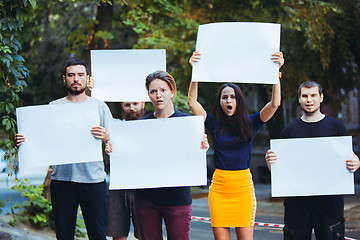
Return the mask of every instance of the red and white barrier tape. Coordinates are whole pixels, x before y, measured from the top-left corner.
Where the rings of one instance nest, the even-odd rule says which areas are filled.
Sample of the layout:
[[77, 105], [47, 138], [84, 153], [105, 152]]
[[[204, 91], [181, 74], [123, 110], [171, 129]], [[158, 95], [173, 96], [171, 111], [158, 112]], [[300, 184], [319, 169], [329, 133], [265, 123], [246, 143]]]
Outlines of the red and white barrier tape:
[[192, 220], [198, 220], [202, 221], [211, 222], [211, 218], [201, 217], [196, 216], [192, 216], [191, 219]]
[[[284, 226], [284, 224], [280, 224], [266, 223], [256, 222], [255, 221], [254, 226], [266, 227], [283, 228]], [[200, 221], [211, 222], [211, 218], [201, 217], [196, 216], [192, 216], [191, 219], [192, 220], [196, 220]], [[345, 240], [356, 240], [356, 239], [345, 237]]]
[[[255, 226], [272, 227], [278, 228], [282, 228], [285, 226], [282, 224], [277, 224], [267, 223], [255, 222], [254, 225]], [[208, 222], [211, 222], [211, 218], [202, 217], [192, 216], [191, 218], [192, 220], [196, 220]]]

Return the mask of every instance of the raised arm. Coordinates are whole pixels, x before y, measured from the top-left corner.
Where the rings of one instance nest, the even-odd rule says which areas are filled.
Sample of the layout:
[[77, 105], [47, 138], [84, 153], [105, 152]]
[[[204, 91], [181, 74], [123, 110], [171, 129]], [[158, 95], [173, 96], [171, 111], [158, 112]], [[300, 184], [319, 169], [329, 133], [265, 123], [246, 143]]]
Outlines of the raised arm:
[[[281, 73], [279, 76], [279, 81], [278, 83], [273, 85], [272, 93], [272, 97], [269, 103], [266, 104], [260, 112], [260, 117], [263, 122], [266, 122], [271, 119], [271, 118], [274, 114], [281, 103], [281, 88], [280, 83]], [[280, 64], [279, 65], [279, 69], [284, 64], [284, 60], [283, 55], [281, 52], [277, 52], [273, 54], [271, 59], [275, 62]]]
[[[198, 82], [191, 82], [189, 88], [188, 94], [188, 98], [187, 102], [190, 108], [194, 115], [203, 116], [204, 116], [204, 122], [205, 120], [207, 115], [206, 112], [202, 106], [197, 100], [198, 94]], [[201, 58], [199, 57], [200, 53], [196, 51], [195, 51], [189, 61], [190, 64], [193, 65], [193, 62], [196, 62]]]

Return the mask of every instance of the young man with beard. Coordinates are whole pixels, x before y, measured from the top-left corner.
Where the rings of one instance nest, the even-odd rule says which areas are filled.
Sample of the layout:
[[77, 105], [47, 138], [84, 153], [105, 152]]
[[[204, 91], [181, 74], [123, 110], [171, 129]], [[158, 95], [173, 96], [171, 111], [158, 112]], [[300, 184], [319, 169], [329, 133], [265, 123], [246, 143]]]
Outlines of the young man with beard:
[[[133, 223], [134, 229], [134, 236], [138, 239], [140, 239], [140, 234], [135, 214], [134, 207], [134, 194], [132, 190], [110, 190], [108, 196], [108, 219], [107, 224], [106, 235], [113, 237], [113, 240], [126, 240], [130, 230], [130, 220], [131, 218]], [[121, 102], [122, 112], [122, 116], [123, 120], [127, 121], [132, 120], [138, 120], [144, 116], [144, 112], [145, 102]]]
[[[90, 240], [106, 240], [105, 234], [107, 215], [107, 186], [105, 180], [106, 174], [104, 170], [103, 158], [96, 162], [78, 163], [73, 164], [55, 165], [52, 166], [51, 182], [50, 189], [52, 206], [55, 220], [56, 232], [57, 239], [62, 240], [74, 239], [78, 206], [81, 207], [87, 230], [88, 236]], [[90, 97], [85, 94], [86, 85], [89, 80], [88, 69], [85, 63], [78, 59], [71, 59], [66, 62], [64, 67], [63, 80], [68, 91], [67, 96], [49, 103], [52, 104], [69, 104], [94, 101], [97, 103], [100, 117], [100, 126], [93, 127], [91, 131], [94, 137], [105, 142], [109, 140], [106, 131], [107, 124], [112, 120], [111, 112], [105, 103]], [[16, 143], [19, 147], [25, 141], [25, 137], [21, 134], [15, 136]]]
[[[285, 211], [284, 218], [285, 225], [283, 232], [285, 240], [310, 240], [313, 228], [317, 239], [324, 239], [329, 240], [344, 239], [345, 224], [344, 226], [344, 197], [341, 195], [330, 195], [328, 196], [285, 197], [284, 202]], [[282, 133], [282, 138], [300, 138], [341, 136], [347, 135], [345, 127], [340, 121], [329, 116], [324, 115], [320, 110], [320, 106], [324, 98], [321, 85], [313, 81], [306, 81], [300, 85], [298, 92], [298, 99], [303, 112], [302, 116], [286, 126]], [[353, 153], [353, 158], [346, 161], [346, 166], [351, 172], [355, 172], [360, 166], [359, 158]], [[271, 164], [275, 163], [277, 158], [276, 153], [269, 149], [265, 157], [269, 168], [271, 171]]]

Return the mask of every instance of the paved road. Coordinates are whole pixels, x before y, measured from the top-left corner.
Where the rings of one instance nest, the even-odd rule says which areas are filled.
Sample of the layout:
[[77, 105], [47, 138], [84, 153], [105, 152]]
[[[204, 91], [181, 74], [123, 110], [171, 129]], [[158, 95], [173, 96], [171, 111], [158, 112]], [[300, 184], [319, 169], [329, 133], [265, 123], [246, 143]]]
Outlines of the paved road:
[[[270, 223], [283, 224], [283, 219], [282, 215], [278, 214], [279, 206], [281, 209], [281, 202], [273, 203], [269, 203], [265, 201], [259, 200], [258, 203], [258, 212], [256, 216], [256, 222], [266, 223]], [[206, 240], [213, 239], [213, 236], [210, 222], [204, 221], [192, 220], [190, 228], [190, 239], [202, 240]], [[282, 239], [282, 228], [264, 227], [258, 227], [256, 226], [254, 230], [254, 240], [258, 239], [275, 240]], [[201, 199], [194, 199], [192, 204], [193, 208], [193, 216], [210, 217], [209, 209], [208, 207], [207, 198], [203, 198]], [[231, 239], [236, 239], [236, 237], [234, 229], [231, 229]], [[264, 210], [269, 208], [269, 212], [274, 211], [274, 214], [265, 213], [267, 214], [260, 213]], [[271, 209], [274, 204], [277, 205], [276, 209]]]
[[[257, 209], [256, 222], [266, 223], [283, 224], [283, 205], [281, 199], [274, 199], [270, 200], [270, 185], [258, 185], [255, 186], [258, 203]], [[360, 186], [356, 185], [356, 195], [346, 196], [345, 201], [346, 236], [355, 239], [360, 239]], [[190, 229], [190, 240], [206, 240], [213, 239], [212, 231], [210, 222], [193, 220], [192, 219]], [[264, 227], [255, 227], [254, 234], [254, 240], [282, 240], [282, 228]], [[209, 218], [210, 216], [207, 200], [207, 198], [203, 198], [199, 199], [194, 199], [192, 204], [193, 208], [193, 216], [196, 216]], [[235, 240], [236, 236], [233, 228], [231, 231], [231, 240]], [[131, 233], [128, 240], [136, 240]], [[166, 231], [163, 225], [164, 234], [166, 237]], [[312, 239], [315, 239], [314, 235]]]

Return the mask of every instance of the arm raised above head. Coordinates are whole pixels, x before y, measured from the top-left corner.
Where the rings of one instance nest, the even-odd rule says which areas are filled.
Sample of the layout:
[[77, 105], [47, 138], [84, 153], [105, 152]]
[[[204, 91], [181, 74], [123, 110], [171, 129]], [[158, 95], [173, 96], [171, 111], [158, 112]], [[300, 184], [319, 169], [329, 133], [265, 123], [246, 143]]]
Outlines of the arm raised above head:
[[[198, 82], [191, 82], [189, 88], [188, 94], [188, 98], [187, 102], [190, 108], [194, 115], [203, 116], [205, 121], [207, 115], [206, 112], [202, 106], [197, 100], [198, 94]], [[200, 57], [199, 58], [200, 53], [195, 51], [189, 61], [189, 62], [192, 66], [194, 61], [195, 62], [199, 61]]]
[[[281, 77], [281, 72], [279, 75], [279, 81], [278, 83], [273, 85], [272, 93], [272, 97], [269, 103], [266, 104], [260, 112], [260, 117], [263, 122], [266, 122], [271, 119], [271, 118], [275, 113], [281, 103], [281, 87], [280, 83]], [[284, 64], [284, 60], [283, 55], [281, 52], [277, 52], [273, 54], [271, 59], [275, 62], [280, 64], [279, 65], [279, 69]]]

